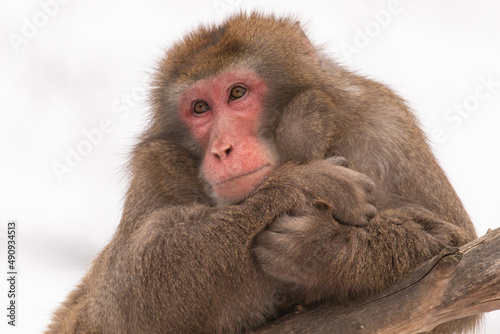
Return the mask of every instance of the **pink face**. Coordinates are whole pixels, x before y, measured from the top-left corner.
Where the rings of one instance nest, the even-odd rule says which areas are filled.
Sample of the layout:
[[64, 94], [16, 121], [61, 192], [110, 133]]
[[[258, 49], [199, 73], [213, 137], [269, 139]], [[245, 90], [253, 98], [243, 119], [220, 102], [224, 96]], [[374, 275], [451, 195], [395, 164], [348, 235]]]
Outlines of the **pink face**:
[[232, 202], [245, 198], [268, 176], [275, 166], [275, 161], [269, 149], [261, 143], [257, 135], [260, 117], [262, 113], [263, 100], [267, 89], [264, 81], [254, 72], [250, 70], [234, 70], [214, 77], [200, 80], [183, 91], [179, 99], [178, 108], [182, 120], [188, 127], [205, 152], [202, 167], [203, 176], [212, 186], [217, 198]]

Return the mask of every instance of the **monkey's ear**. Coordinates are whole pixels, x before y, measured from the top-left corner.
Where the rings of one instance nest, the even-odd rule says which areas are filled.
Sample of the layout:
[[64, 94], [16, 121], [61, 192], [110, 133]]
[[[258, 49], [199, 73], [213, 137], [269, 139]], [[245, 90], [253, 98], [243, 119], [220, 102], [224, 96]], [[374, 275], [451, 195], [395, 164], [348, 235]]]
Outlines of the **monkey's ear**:
[[293, 27], [298, 33], [300, 37], [300, 46], [303, 51], [315, 64], [319, 65], [320, 63], [320, 58], [318, 54], [316, 49], [302, 29], [299, 21], [296, 21], [293, 26]]

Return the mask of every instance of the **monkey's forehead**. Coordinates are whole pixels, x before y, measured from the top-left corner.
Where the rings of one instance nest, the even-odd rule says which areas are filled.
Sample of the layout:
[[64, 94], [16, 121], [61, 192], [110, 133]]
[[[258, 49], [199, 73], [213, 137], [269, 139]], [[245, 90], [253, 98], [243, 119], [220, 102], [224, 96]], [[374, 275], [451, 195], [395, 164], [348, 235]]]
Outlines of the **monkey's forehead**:
[[186, 36], [172, 47], [167, 53], [159, 68], [160, 73], [167, 76], [176, 81], [186, 82], [193, 81], [209, 76], [218, 74], [245, 61], [246, 64], [258, 64], [271, 63], [276, 66], [291, 64], [297, 56], [297, 48], [303, 37], [299, 26], [290, 18], [278, 18], [274, 16], [265, 16], [256, 12], [249, 14], [240, 14], [232, 17], [221, 24], [204, 27], [200, 27]]

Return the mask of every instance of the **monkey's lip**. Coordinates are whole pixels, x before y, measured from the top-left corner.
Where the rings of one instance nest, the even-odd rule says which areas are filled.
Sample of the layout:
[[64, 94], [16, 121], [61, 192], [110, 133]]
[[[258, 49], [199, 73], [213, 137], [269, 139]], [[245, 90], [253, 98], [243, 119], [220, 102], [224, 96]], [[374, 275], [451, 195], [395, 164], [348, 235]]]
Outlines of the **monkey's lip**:
[[271, 164], [269, 163], [266, 164], [252, 171], [247, 172], [239, 175], [233, 176], [229, 178], [219, 182], [215, 183], [214, 186], [220, 186], [231, 181], [248, 176], [260, 172], [260, 171], [271, 167]]

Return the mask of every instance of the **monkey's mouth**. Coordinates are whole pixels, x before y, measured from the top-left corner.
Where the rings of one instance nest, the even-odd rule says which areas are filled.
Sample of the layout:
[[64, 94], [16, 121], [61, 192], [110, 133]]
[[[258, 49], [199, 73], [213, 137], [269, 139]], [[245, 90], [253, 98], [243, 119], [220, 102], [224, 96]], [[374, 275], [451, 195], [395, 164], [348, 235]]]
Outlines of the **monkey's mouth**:
[[248, 176], [254, 174], [258, 173], [266, 168], [271, 167], [271, 164], [269, 163], [266, 164], [252, 171], [244, 173], [239, 175], [233, 176], [229, 178], [219, 182], [215, 183], [214, 186], [219, 186], [234, 180]]
[[270, 162], [264, 165], [251, 171], [230, 177], [222, 181], [213, 184], [213, 188], [215, 193], [218, 198], [223, 199], [231, 203], [237, 202], [247, 197], [265, 180], [272, 171], [272, 166]]

